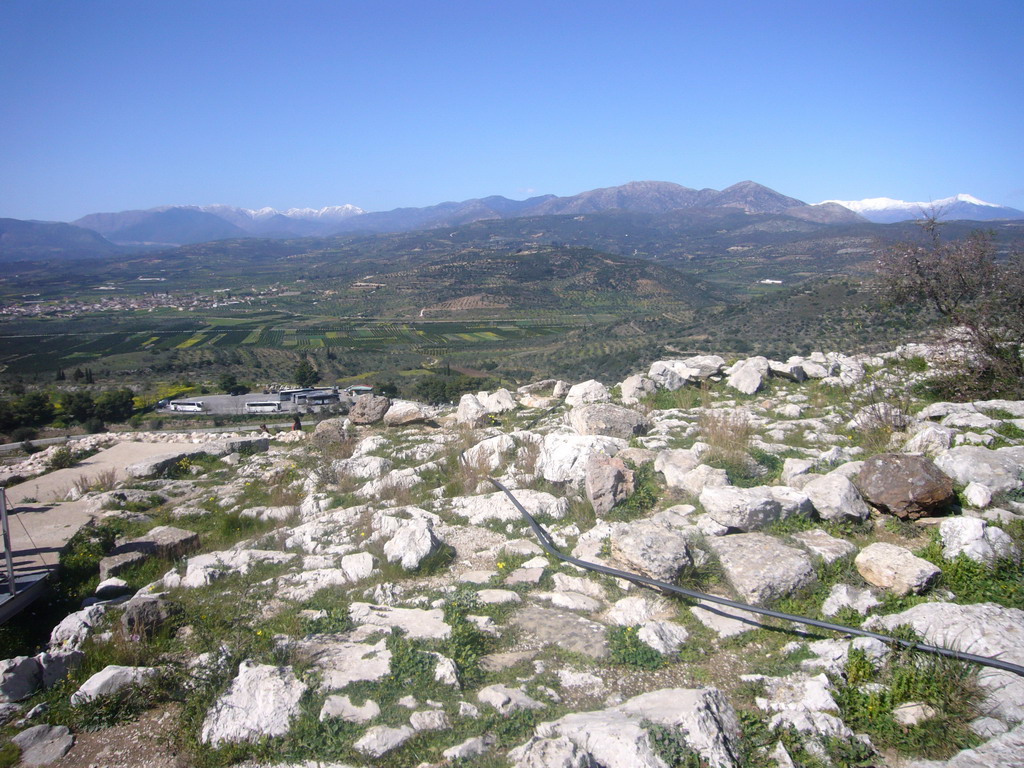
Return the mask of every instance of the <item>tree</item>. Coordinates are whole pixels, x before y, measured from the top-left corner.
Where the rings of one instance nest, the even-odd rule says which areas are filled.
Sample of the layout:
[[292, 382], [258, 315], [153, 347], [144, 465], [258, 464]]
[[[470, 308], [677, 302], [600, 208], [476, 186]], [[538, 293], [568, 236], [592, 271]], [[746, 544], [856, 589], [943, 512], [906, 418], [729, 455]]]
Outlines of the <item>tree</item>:
[[919, 242], [900, 242], [882, 251], [876, 265], [885, 291], [890, 299], [899, 304], [931, 310], [946, 328], [946, 336], [953, 350], [959, 350], [960, 365], [946, 376], [946, 393], [970, 397], [986, 394], [1024, 395], [1024, 259], [1018, 254], [1003, 262], [998, 261], [992, 233], [975, 232], [964, 238], [946, 242], [941, 238], [940, 225], [934, 217], [923, 223], [924, 239]]
[[85, 391], [78, 390], [65, 393], [61, 399], [62, 410], [75, 421], [80, 423], [92, 418], [95, 414], [96, 405], [91, 394]]
[[312, 364], [309, 359], [304, 357], [297, 365], [294, 372], [294, 377], [296, 382], [299, 387], [314, 387], [320, 378], [320, 373]]
[[95, 410], [95, 417], [106, 423], [121, 423], [127, 421], [134, 413], [134, 394], [132, 390], [126, 388], [118, 390], [104, 392], [96, 399]]
[[249, 387], [239, 382], [234, 374], [227, 373], [221, 375], [218, 380], [218, 388], [231, 395], [240, 395], [249, 392]]

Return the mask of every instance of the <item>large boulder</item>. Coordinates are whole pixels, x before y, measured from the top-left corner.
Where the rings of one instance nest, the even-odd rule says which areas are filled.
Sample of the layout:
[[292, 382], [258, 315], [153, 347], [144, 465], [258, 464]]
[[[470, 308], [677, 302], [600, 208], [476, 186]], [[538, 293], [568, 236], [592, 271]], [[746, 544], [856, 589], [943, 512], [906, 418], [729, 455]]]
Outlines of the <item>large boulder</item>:
[[401, 567], [407, 571], [417, 570], [424, 560], [441, 548], [442, 543], [435, 534], [432, 525], [428, 519], [419, 517], [408, 520], [403, 520], [398, 530], [384, 546], [384, 554], [390, 563], [400, 563]]
[[729, 368], [729, 374], [726, 382], [728, 386], [744, 394], [752, 395], [761, 389], [770, 372], [768, 360], [761, 356], [755, 356], [742, 361]]
[[402, 400], [391, 401], [390, 407], [384, 412], [383, 421], [386, 426], [401, 426], [424, 423], [430, 421], [431, 415], [420, 403]]
[[588, 436], [551, 433], [544, 436], [535, 469], [545, 479], [551, 482], [567, 482], [579, 487], [585, 480], [587, 464], [591, 455], [598, 452], [612, 457], [627, 446], [626, 440], [603, 436]]
[[699, 460], [690, 449], [667, 449], [659, 452], [654, 463], [655, 472], [660, 472], [664, 475], [667, 487], [674, 489], [683, 489], [683, 480], [686, 474], [695, 469], [699, 465]]
[[1021, 487], [1024, 482], [1020, 476], [1024, 467], [1021, 460], [1015, 456], [1013, 452], [1004, 449], [994, 450], [977, 446], [960, 446], [943, 452], [935, 458], [935, 463], [941, 471], [948, 475], [957, 483], [964, 486], [974, 482], [985, 486], [993, 492], [1011, 491]]
[[471, 426], [480, 426], [486, 423], [489, 413], [487, 409], [480, 401], [476, 395], [467, 393], [461, 396], [456, 415], [456, 421], [460, 424], [465, 424]]
[[639, 403], [642, 399], [652, 394], [656, 391], [656, 385], [654, 381], [642, 375], [633, 375], [625, 379], [620, 385], [621, 400], [625, 404], [630, 405]]
[[177, 559], [198, 550], [200, 546], [200, 539], [197, 533], [171, 526], [157, 526], [142, 536], [118, 544], [108, 555], [100, 561], [99, 576], [101, 581], [115, 575], [129, 566], [153, 556], [169, 559]]
[[155, 595], [147, 595], [134, 598], [127, 603], [121, 618], [121, 624], [124, 634], [129, 637], [150, 638], [166, 625], [169, 620], [180, 612], [180, 608], [177, 604], [166, 599]]
[[316, 424], [313, 433], [314, 442], [320, 445], [327, 445], [346, 441], [349, 437], [347, 425], [348, 418], [335, 417], [322, 420]]
[[307, 688], [306, 684], [297, 679], [292, 668], [262, 665], [249, 660], [240, 663], [238, 674], [227, 691], [208, 712], [202, 726], [201, 741], [214, 747], [233, 742], [254, 742], [264, 738], [285, 735], [290, 729], [292, 718], [299, 714], [301, 697]]
[[504, 389], [499, 389], [492, 393], [486, 392], [482, 392], [478, 393], [478, 400], [489, 414], [498, 414], [514, 410], [518, 407], [518, 403], [510, 391]]
[[719, 559], [726, 577], [744, 601], [754, 604], [763, 604], [779, 599], [815, 582], [816, 578], [811, 559], [806, 552], [784, 544], [778, 539], [761, 533], [746, 533], [708, 538], [708, 545]]
[[628, 569], [661, 581], [672, 582], [683, 568], [694, 565], [694, 557], [687, 539], [683, 534], [664, 525], [648, 521], [639, 521], [628, 526], [625, 531], [617, 534], [611, 538], [611, 553], [614, 558], [625, 565]]
[[940, 569], [928, 561], [915, 556], [904, 548], [884, 542], [876, 542], [863, 549], [855, 559], [855, 566], [863, 578], [871, 585], [889, 590], [900, 596], [924, 591], [941, 573]]
[[870, 514], [870, 510], [851, 481], [841, 474], [834, 473], [814, 478], [802, 486], [802, 491], [809, 497], [819, 516], [823, 519], [836, 522], [847, 520], [865, 520]]
[[584, 486], [587, 497], [597, 515], [602, 516], [611, 510], [615, 505], [629, 497], [634, 492], [634, 474], [621, 459], [594, 452], [588, 461]]
[[645, 418], [636, 411], [609, 403], [592, 403], [573, 408], [567, 416], [568, 424], [580, 435], [600, 435], [628, 439], [645, 431], [647, 423]]
[[391, 406], [391, 401], [388, 397], [370, 394], [357, 396], [349, 412], [348, 417], [353, 424], [373, 424], [382, 420]]
[[856, 486], [867, 501], [882, 511], [904, 519], [915, 519], [943, 511], [957, 500], [952, 480], [931, 461], [925, 457], [891, 453], [874, 456], [865, 461], [856, 480]]

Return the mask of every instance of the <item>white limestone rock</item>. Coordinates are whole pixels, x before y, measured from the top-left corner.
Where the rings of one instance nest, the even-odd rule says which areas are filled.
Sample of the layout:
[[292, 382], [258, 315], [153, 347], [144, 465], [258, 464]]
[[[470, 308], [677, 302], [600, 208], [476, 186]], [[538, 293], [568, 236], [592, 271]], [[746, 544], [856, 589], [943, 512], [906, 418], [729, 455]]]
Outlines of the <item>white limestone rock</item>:
[[588, 436], [551, 433], [544, 436], [536, 466], [537, 473], [550, 482], [566, 482], [578, 487], [585, 481], [587, 465], [591, 454], [596, 452], [612, 456], [627, 447], [627, 442], [622, 439], [604, 436]]
[[611, 396], [609, 390], [601, 383], [595, 380], [590, 380], [571, 386], [565, 397], [565, 401], [566, 405], [572, 408], [589, 403], [606, 402], [611, 400]]
[[947, 450], [935, 457], [935, 464], [956, 482], [965, 486], [973, 482], [979, 483], [994, 493], [1016, 490], [1022, 485], [1021, 475], [1024, 465], [1013, 453], [1003, 450], [993, 450], [976, 446], [961, 446]]
[[319, 715], [321, 721], [333, 718], [338, 718], [347, 722], [360, 723], [368, 723], [380, 714], [379, 704], [371, 700], [366, 700], [362, 706], [355, 706], [347, 695], [329, 695], [325, 700]]
[[292, 647], [295, 652], [310, 663], [320, 674], [320, 691], [339, 690], [354, 682], [380, 680], [389, 673], [391, 654], [383, 639], [372, 645], [348, 640], [336, 635], [313, 635], [303, 640], [295, 641]]
[[435, 534], [432, 525], [428, 519], [417, 517], [412, 519], [403, 521], [399, 529], [384, 546], [384, 553], [389, 562], [398, 563], [407, 571], [415, 571], [423, 561], [441, 548], [442, 543]]
[[362, 632], [357, 631], [354, 638], [358, 640], [382, 629], [386, 631], [396, 628], [403, 630], [409, 639], [444, 639], [450, 635], [451, 628], [443, 619], [443, 611], [439, 609], [431, 609], [399, 608], [359, 602], [353, 602], [350, 607], [350, 619], [361, 627]]
[[543, 709], [544, 705], [529, 696], [519, 688], [511, 688], [502, 684], [494, 684], [482, 688], [477, 694], [478, 701], [493, 707], [501, 714], [507, 714], [516, 710]]
[[951, 560], [961, 553], [978, 562], [990, 564], [1001, 558], [1010, 558], [1019, 555], [1011, 537], [998, 527], [990, 526], [982, 519], [968, 517], [951, 517], [940, 522], [939, 531], [943, 546], [943, 556]]
[[392, 727], [381, 725], [371, 727], [353, 744], [353, 748], [363, 754], [373, 757], [379, 757], [399, 747], [411, 738], [416, 733], [411, 727], [407, 726]]
[[870, 510], [851, 481], [841, 474], [832, 473], [811, 480], [800, 489], [810, 498], [819, 516], [823, 519], [836, 522], [849, 519], [856, 520], [866, 520], [870, 514]]
[[216, 747], [228, 742], [256, 741], [265, 737], [281, 736], [289, 731], [292, 718], [299, 713], [299, 701], [306, 689], [306, 684], [298, 680], [290, 667], [278, 667], [262, 665], [248, 659], [240, 664], [238, 674], [227, 691], [209, 710], [202, 726], [201, 741]]
[[809, 556], [803, 551], [786, 545], [776, 538], [760, 533], [744, 533], [709, 539], [707, 544], [718, 557], [726, 577], [746, 603], [762, 604], [784, 597], [816, 580], [815, 573]]
[[699, 499], [706, 512], [706, 516], [710, 518], [720, 525], [730, 529], [746, 532], [760, 529], [782, 518], [783, 514], [782, 506], [768, 487], [742, 488], [730, 486], [707, 486], [702, 490]]
[[835, 561], [853, 554], [857, 551], [857, 547], [851, 542], [834, 537], [823, 530], [818, 528], [792, 534], [792, 538], [813, 555], [822, 559], [825, 563], [829, 564]]
[[824, 616], [835, 616], [844, 608], [850, 608], [863, 615], [868, 613], [871, 609], [881, 604], [870, 589], [856, 587], [843, 584], [835, 584], [821, 607]]
[[642, 375], [633, 375], [625, 379], [620, 385], [621, 399], [624, 404], [629, 405], [634, 405], [639, 403], [643, 399], [656, 391], [656, 385], [654, 381]]
[[929, 587], [941, 572], [939, 568], [928, 561], [915, 556], [907, 549], [884, 542], [876, 542], [863, 549], [855, 559], [856, 569], [869, 584], [886, 589], [900, 596], [912, 593], [919, 594]]
[[112, 694], [127, 686], [141, 684], [158, 673], [157, 669], [152, 667], [136, 667], [113, 665], [109, 665], [90, 677], [71, 697], [71, 703], [75, 705], [83, 703], [96, 697]]
[[[508, 522], [522, 520], [522, 515], [503, 492], [495, 492], [476, 496], [456, 497], [449, 502], [450, 511], [467, 519], [471, 525], [480, 525], [489, 521], [499, 521]], [[517, 500], [534, 516], [545, 515], [561, 520], [568, 510], [568, 501], [564, 498], [558, 498], [549, 493], [527, 489], [518, 489], [514, 492]]]

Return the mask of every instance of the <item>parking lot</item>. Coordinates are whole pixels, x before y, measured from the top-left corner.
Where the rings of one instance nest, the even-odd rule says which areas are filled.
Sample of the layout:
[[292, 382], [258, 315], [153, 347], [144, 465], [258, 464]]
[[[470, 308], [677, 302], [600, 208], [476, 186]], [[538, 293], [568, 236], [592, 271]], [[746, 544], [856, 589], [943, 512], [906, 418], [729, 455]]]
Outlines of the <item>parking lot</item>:
[[[340, 402], [323, 405], [309, 405], [305, 403], [281, 402], [278, 394], [249, 393], [242, 395], [199, 395], [187, 398], [187, 402], [202, 402], [202, 410], [195, 412], [210, 415], [244, 415], [257, 416], [264, 414], [271, 419], [275, 413], [286, 414], [301, 414], [346, 410], [352, 405], [353, 399], [344, 392], [340, 392]], [[246, 410], [246, 403], [275, 402], [279, 405], [280, 411], [262, 411], [254, 412]], [[162, 413], [188, 413], [188, 411], [175, 411], [166, 406], [156, 409]]]

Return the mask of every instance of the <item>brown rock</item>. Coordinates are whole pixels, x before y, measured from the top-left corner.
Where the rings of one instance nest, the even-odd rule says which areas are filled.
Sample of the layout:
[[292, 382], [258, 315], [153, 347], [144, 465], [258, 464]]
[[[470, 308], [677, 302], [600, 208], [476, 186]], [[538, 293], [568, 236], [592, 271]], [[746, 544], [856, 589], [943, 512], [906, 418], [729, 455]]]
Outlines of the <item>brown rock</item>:
[[869, 459], [865, 462], [857, 478], [856, 485], [865, 499], [880, 510], [905, 519], [914, 519], [938, 513], [956, 500], [952, 480], [927, 458], [903, 454], [880, 454]]
[[349, 419], [356, 424], [372, 424], [381, 420], [390, 407], [391, 403], [390, 398], [369, 394], [357, 398], [348, 415]]
[[633, 493], [634, 489], [633, 473], [622, 460], [616, 457], [609, 457], [603, 454], [595, 453], [590, 456], [586, 467], [585, 486], [586, 494], [598, 516], [604, 515], [618, 503]]

